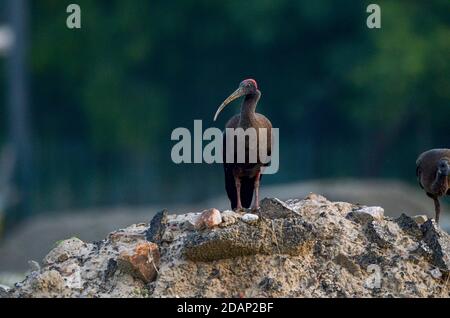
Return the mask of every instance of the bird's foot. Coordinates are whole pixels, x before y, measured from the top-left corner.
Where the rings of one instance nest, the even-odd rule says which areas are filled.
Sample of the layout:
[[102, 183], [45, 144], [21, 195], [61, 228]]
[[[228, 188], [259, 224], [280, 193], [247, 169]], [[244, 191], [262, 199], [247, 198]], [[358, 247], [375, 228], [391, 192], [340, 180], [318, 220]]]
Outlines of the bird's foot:
[[242, 207], [238, 207], [234, 209], [234, 212], [239, 213], [246, 213], [246, 209]]
[[254, 214], [258, 214], [260, 210], [260, 207], [258, 206], [254, 206], [251, 208], [251, 212]]

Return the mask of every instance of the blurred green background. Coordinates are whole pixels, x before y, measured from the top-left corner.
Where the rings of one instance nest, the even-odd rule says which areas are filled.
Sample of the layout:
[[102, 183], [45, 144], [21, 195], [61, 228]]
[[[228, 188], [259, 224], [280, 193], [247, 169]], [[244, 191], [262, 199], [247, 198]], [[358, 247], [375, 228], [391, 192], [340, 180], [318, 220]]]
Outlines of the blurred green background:
[[[150, 204], [156, 202], [194, 203], [224, 193], [221, 165], [174, 165], [170, 158], [172, 129], [179, 127], [193, 128], [193, 119], [204, 119], [203, 128], [213, 126], [212, 118], [217, 106], [244, 78], [255, 77], [263, 94], [258, 109], [272, 120], [274, 126], [280, 128], [280, 169], [278, 174], [264, 178], [264, 185], [312, 179], [329, 179], [346, 177], [399, 179], [411, 183], [415, 182], [415, 160], [418, 154], [429, 148], [449, 146], [450, 90], [450, 2], [446, 0], [423, 1], [354, 1], [230, 0], [226, 1], [196, 0], [168, 1], [82, 0], [29, 0], [27, 70], [29, 97], [30, 167], [26, 186], [16, 175], [20, 169], [20, 160], [11, 182], [17, 193], [17, 201], [6, 209], [8, 216], [15, 220], [43, 212], [102, 206]], [[9, 142], [8, 126], [15, 125], [7, 115], [7, 55], [0, 58], [0, 152]], [[82, 29], [69, 30], [66, 26], [66, 6], [74, 1], [82, 8]], [[366, 6], [374, 2], [382, 8], [382, 29], [367, 29]], [[216, 125], [221, 128], [238, 109], [238, 104], [228, 108]], [[0, 0], [0, 23], [8, 23], [7, 1]], [[30, 188], [29, 196], [20, 195], [24, 187]]]

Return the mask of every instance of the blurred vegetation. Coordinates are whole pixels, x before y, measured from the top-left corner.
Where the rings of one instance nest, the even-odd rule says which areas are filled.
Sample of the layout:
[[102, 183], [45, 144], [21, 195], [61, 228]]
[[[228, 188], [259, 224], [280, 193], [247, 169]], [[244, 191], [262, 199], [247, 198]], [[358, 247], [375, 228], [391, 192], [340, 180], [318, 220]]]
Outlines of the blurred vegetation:
[[[82, 9], [82, 30], [70, 30], [65, 27], [67, 5], [75, 1], [49, 0], [33, 0], [31, 11], [31, 36], [30, 69], [35, 176], [34, 205], [37, 211], [111, 204], [137, 204], [165, 201], [196, 201], [223, 192], [222, 171], [220, 165], [175, 165], [170, 161], [171, 131], [180, 126], [192, 128], [194, 119], [204, 119], [204, 129], [213, 125], [212, 118], [217, 106], [244, 78], [251, 77], [257, 80], [263, 95], [257, 110], [267, 115], [280, 130], [280, 169], [279, 174], [265, 177], [265, 184], [316, 178], [359, 177], [400, 178], [410, 182], [414, 181], [415, 161], [418, 154], [428, 148], [449, 146], [450, 90], [450, 25], [448, 0], [422, 1], [346, 1], [236, 0], [221, 1], [193, 0], [173, 1], [77, 0]], [[382, 29], [372, 31], [366, 27], [366, 6], [374, 2], [382, 8]], [[236, 104], [222, 115], [218, 125], [223, 126], [227, 118], [239, 110]], [[5, 131], [0, 129], [0, 141], [5, 141]], [[0, 105], [0, 115], [5, 118], [3, 101]], [[5, 77], [2, 72], [0, 79], [4, 88]], [[6, 100], [2, 88], [0, 98]]]

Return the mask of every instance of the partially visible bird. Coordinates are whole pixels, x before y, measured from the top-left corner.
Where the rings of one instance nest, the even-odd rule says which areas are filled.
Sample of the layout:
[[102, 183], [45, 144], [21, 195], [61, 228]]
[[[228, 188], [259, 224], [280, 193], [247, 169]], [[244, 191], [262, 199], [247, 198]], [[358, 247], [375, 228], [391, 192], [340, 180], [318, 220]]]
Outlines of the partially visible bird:
[[[227, 194], [233, 210], [241, 210], [244, 208], [249, 208], [253, 199], [253, 192], [255, 192], [255, 201], [252, 207], [253, 210], [259, 210], [259, 188], [261, 177], [261, 168], [269, 164], [259, 156], [261, 153], [266, 154], [269, 158], [271, 154], [272, 130], [272, 124], [266, 117], [261, 114], [255, 112], [261, 93], [255, 80], [251, 79], [246, 79], [240, 83], [238, 89], [234, 92], [220, 105], [214, 117], [215, 122], [220, 112], [232, 101], [240, 97], [245, 96], [241, 106], [240, 114], [233, 116], [226, 125], [226, 128], [241, 129], [246, 130], [253, 127], [257, 133], [256, 145], [252, 145], [249, 139], [245, 139], [245, 160], [241, 163], [237, 162], [237, 143], [234, 144], [234, 149], [227, 149], [227, 135], [226, 130], [223, 136], [223, 163], [225, 178], [225, 185]], [[256, 162], [250, 160], [250, 147], [254, 151], [256, 146], [257, 159]], [[226, 153], [232, 151], [234, 160], [232, 163], [227, 162], [226, 157]], [[265, 134], [266, 138], [265, 142], [259, 138], [259, 131]]]
[[446, 195], [450, 195], [450, 180], [449, 176], [450, 172], [450, 149], [432, 149], [421, 154], [416, 161], [417, 168], [416, 169], [416, 174], [421, 188], [424, 189], [427, 195], [434, 200], [435, 210], [435, 219], [438, 224], [441, 210], [439, 198]]

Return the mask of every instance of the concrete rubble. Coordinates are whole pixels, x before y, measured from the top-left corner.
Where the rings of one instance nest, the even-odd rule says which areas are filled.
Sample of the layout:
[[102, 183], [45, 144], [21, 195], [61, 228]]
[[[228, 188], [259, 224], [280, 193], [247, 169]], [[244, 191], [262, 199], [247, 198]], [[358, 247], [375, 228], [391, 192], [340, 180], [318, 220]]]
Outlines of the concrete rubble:
[[258, 212], [240, 213], [212, 209], [197, 213], [174, 215], [162, 210], [147, 224], [137, 224], [111, 233], [102, 241], [89, 243], [73, 238], [57, 243], [40, 264], [30, 262], [31, 270], [25, 280], [10, 289], [0, 288], [0, 297], [449, 297], [450, 238], [432, 219], [402, 215], [396, 219], [385, 217], [381, 207], [366, 207], [343, 202], [332, 202], [319, 195], [311, 194], [305, 198], [283, 201], [276, 199], [263, 199]]

